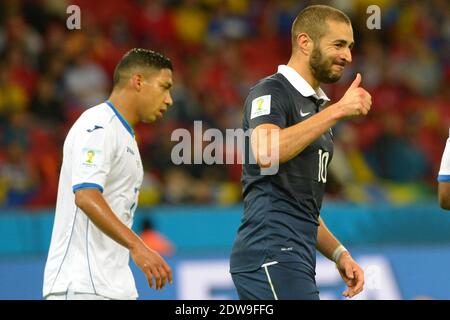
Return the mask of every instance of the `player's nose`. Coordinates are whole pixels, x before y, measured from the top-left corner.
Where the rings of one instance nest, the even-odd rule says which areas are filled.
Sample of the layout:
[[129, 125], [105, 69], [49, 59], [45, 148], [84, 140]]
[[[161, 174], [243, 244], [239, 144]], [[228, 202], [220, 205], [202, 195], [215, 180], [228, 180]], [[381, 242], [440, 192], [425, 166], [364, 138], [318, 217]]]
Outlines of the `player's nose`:
[[170, 93], [166, 96], [166, 97], [164, 101], [164, 102], [167, 106], [171, 106], [173, 104], [173, 100]]
[[346, 62], [347, 63], [351, 63], [352, 61], [352, 55], [350, 49], [347, 47], [344, 51], [342, 59], [343, 58]]

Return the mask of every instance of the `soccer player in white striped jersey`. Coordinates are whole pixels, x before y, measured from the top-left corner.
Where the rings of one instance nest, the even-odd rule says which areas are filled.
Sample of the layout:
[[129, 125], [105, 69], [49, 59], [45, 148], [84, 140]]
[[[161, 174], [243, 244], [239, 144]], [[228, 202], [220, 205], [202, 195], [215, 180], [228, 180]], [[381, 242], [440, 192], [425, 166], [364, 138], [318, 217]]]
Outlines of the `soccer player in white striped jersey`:
[[172, 65], [170, 60], [162, 55], [150, 50], [134, 48], [125, 54], [115, 69], [112, 93], [107, 101], [91, 108], [84, 112], [69, 131], [64, 144], [62, 165], [59, 183], [55, 217], [51, 242], [44, 275], [43, 296], [47, 299], [136, 299], [138, 295], [129, 263], [130, 254], [137, 266], [145, 273], [150, 287], [161, 290], [167, 282], [172, 283], [172, 270], [159, 254], [147, 246], [131, 229], [139, 192], [143, 177], [143, 169], [133, 127], [138, 121], [151, 122], [162, 116], [172, 102], [170, 91], [172, 84]]
[[438, 183], [439, 181], [438, 190], [439, 203], [442, 209], [450, 210], [450, 128], [449, 131], [449, 138], [447, 139], [446, 146], [444, 150], [441, 162], [441, 165], [438, 177]]

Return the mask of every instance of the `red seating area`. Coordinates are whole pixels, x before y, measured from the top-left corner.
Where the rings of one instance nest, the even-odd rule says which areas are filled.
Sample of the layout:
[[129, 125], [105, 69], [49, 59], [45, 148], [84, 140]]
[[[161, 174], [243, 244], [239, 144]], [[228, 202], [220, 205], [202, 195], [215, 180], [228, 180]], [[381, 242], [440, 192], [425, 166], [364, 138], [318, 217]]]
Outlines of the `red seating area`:
[[[232, 204], [240, 201], [240, 166], [175, 166], [170, 162], [171, 149], [174, 144], [170, 139], [171, 132], [178, 127], [192, 130], [194, 120], [203, 120], [203, 127], [223, 129], [240, 127], [243, 103], [250, 87], [259, 79], [276, 71], [277, 65], [288, 62], [290, 51], [290, 35], [286, 27], [301, 9], [313, 1], [294, 1], [134, 0], [130, 1], [78, 0], [70, 2], [81, 8], [81, 30], [67, 30], [66, 25], [67, 14], [64, 2], [20, 0], [1, 2], [0, 7], [0, 202], [0, 207], [53, 207], [55, 201], [64, 137], [75, 119], [95, 101], [101, 102], [108, 96], [115, 64], [126, 51], [134, 47], [144, 47], [163, 52], [172, 59], [175, 70], [174, 105], [163, 121], [148, 126], [138, 125], [136, 130], [146, 172], [141, 202], [145, 205], [160, 203], [209, 203]], [[353, 23], [356, 43], [351, 64], [339, 83], [324, 87], [332, 101], [338, 101], [357, 72], [363, 73], [363, 85], [373, 96], [373, 107], [368, 117], [347, 121], [335, 128], [336, 148], [355, 151], [359, 156], [357, 164], [350, 157], [341, 163], [354, 173], [344, 179], [337, 173], [342, 167], [330, 168], [330, 178], [336, 187], [329, 190], [328, 197], [354, 202], [379, 201], [378, 195], [383, 194], [383, 201], [404, 203], [433, 197], [436, 177], [450, 122], [450, 72], [448, 22], [449, 2], [437, 1], [391, 1], [382, 6], [382, 30], [368, 30], [365, 25], [366, 13], [361, 1], [348, 1], [348, 13]], [[173, 195], [175, 175], [190, 187], [185, 194]], [[367, 171], [374, 177], [368, 181], [358, 180], [358, 172]], [[354, 194], [350, 187], [361, 186], [366, 195]], [[356, 133], [353, 139], [343, 135], [349, 130]], [[400, 188], [409, 190], [406, 194], [397, 192]], [[380, 191], [372, 194], [373, 187]], [[334, 5], [334, 1], [323, 2]]]

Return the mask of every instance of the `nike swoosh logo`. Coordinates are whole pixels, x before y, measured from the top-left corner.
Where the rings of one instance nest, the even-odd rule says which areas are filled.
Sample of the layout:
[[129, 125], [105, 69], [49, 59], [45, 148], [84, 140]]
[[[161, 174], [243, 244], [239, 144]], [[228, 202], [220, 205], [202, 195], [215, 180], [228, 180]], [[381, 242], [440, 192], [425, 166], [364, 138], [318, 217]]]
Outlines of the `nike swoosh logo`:
[[303, 117], [304, 117], [310, 114], [312, 112], [303, 113], [301, 109], [300, 111], [300, 115]]
[[103, 127], [95, 125], [93, 129], [87, 129], [87, 132], [91, 133], [92, 132], [95, 130], [99, 129], [103, 129]]

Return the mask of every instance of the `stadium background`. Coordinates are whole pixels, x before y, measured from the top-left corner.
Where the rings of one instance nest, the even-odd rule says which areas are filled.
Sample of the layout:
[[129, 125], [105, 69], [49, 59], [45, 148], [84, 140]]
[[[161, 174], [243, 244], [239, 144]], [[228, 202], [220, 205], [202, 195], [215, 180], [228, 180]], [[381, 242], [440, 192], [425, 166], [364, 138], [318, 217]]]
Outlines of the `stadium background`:
[[[147, 289], [142, 274], [134, 272], [142, 299], [183, 299], [236, 298], [227, 271], [227, 258], [242, 212], [239, 181], [240, 165], [174, 165], [170, 163], [172, 131], [177, 128], [193, 129], [194, 120], [202, 120], [203, 129], [240, 127], [242, 105], [250, 86], [257, 80], [276, 71], [276, 65], [288, 62], [290, 51], [290, 26], [297, 13], [308, 4], [328, 4], [344, 10], [353, 22], [356, 43], [352, 61], [339, 83], [324, 88], [332, 100], [340, 99], [357, 71], [362, 73], [364, 86], [373, 96], [373, 107], [368, 117], [343, 122], [334, 128], [336, 153], [328, 173], [328, 183], [323, 215], [328, 225], [361, 262], [366, 270], [368, 291], [359, 298], [374, 299], [412, 299], [419, 298], [450, 299], [450, 280], [446, 272], [450, 263], [450, 217], [436, 205], [436, 178], [450, 123], [450, 3], [444, 0], [425, 1], [342, 1], [185, 0], [75, 1], [37, 0], [4, 0], [0, 5], [0, 299], [40, 299], [43, 268], [50, 238], [63, 140], [72, 123], [88, 107], [103, 101], [109, 93], [113, 68], [122, 55], [132, 47], [144, 47], [163, 52], [174, 61], [174, 105], [160, 122], [150, 125], [139, 125], [136, 130], [146, 172], [134, 229], [141, 233], [144, 218], [150, 218], [158, 231], [172, 241], [176, 251], [167, 258], [175, 270], [175, 285], [157, 293]], [[319, 256], [317, 275], [322, 299], [338, 298], [343, 286], [331, 264]], [[68, 30], [66, 9], [73, 3], [81, 8], [81, 30]], [[369, 30], [366, 25], [368, 5], [381, 7], [381, 29]]]

